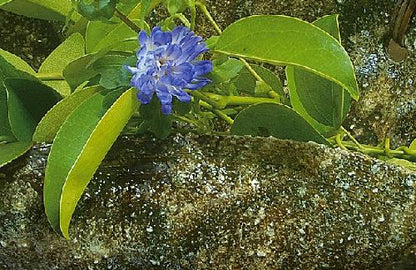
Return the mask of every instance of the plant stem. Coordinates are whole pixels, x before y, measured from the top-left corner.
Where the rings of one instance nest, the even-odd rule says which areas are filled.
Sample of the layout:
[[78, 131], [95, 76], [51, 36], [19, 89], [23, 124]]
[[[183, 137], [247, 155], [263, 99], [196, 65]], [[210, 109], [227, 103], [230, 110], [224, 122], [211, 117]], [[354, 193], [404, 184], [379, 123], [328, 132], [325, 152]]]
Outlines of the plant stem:
[[205, 4], [202, 3], [198, 1], [195, 2], [196, 6], [198, 6], [202, 12], [210, 22], [214, 28], [217, 32], [218, 34], [222, 34], [222, 30], [213, 18], [205, 5]]
[[65, 79], [61, 73], [37, 73], [36, 76], [39, 79], [43, 81], [60, 81], [65, 80]]
[[219, 109], [223, 109], [227, 106], [251, 105], [259, 103], [279, 103], [277, 100], [269, 98], [254, 97], [244, 96], [224, 96], [212, 93], [205, 93], [206, 97], [215, 102], [217, 105], [216, 107]]
[[[241, 58], [238, 58], [245, 66], [250, 73], [254, 76], [256, 80], [263, 83], [268, 86], [271, 90], [268, 93], [270, 97], [275, 98], [280, 100], [280, 95], [274, 91], [272, 89], [270, 85], [263, 80], [258, 74], [250, 65], [245, 59], [240, 57]], [[213, 18], [206, 6], [202, 3], [198, 1], [197, 0], [196, 4], [201, 10], [202, 12], [210, 22], [218, 34], [222, 35], [222, 30]]]
[[130, 28], [134, 31], [138, 33], [141, 31], [141, 28], [138, 26], [131, 20], [119, 10], [116, 7], [115, 12], [116, 16], [120, 18], [121, 22], [122, 21]]
[[191, 21], [190, 30], [193, 31], [194, 31], [196, 23], [196, 8], [195, 6], [191, 6], [190, 8], [191, 14]]
[[172, 17], [173, 19], [176, 18], [180, 20], [186, 27], [190, 28], [191, 26], [191, 24], [187, 18], [181, 13], [176, 13], [178, 14], [174, 14]]
[[356, 144], [358, 148], [362, 148], [362, 146], [350, 133], [350, 132], [343, 127], [341, 126], [342, 131], [350, 138], [352, 142], [354, 142]]
[[234, 120], [226, 114], [223, 112], [217, 109], [216, 109], [211, 105], [206, 102], [201, 100], [199, 103], [202, 107], [211, 111], [214, 113], [229, 124], [232, 125], [234, 122]]

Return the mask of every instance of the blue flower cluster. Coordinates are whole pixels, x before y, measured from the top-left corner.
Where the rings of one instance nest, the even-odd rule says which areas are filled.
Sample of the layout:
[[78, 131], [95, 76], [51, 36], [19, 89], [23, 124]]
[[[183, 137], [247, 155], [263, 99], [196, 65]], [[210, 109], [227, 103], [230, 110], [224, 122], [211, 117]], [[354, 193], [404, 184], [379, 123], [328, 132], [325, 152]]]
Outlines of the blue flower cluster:
[[151, 32], [150, 36], [144, 31], [139, 32], [139, 38], [140, 48], [137, 53], [137, 62], [136, 67], [127, 67], [132, 74], [131, 85], [139, 90], [137, 97], [142, 104], [149, 104], [155, 92], [160, 101], [162, 113], [166, 115], [171, 113], [173, 96], [177, 98], [182, 102], [188, 102], [192, 99], [185, 89], [196, 90], [206, 85], [210, 80], [202, 76], [212, 70], [212, 62], [207, 60], [196, 60], [197, 57], [208, 50], [201, 37], [196, 35], [186, 27], [179, 26], [175, 28], [170, 32], [163, 32], [160, 27], [155, 27]]

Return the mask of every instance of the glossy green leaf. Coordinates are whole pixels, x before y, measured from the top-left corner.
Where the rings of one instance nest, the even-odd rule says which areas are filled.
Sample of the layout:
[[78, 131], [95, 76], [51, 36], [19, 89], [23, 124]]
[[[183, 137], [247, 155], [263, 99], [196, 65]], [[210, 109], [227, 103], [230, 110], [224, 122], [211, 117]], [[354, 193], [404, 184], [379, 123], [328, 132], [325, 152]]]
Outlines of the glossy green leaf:
[[32, 142], [12, 142], [14, 143], [0, 144], [0, 168], [9, 163], [20, 156], [27, 152], [31, 147], [32, 146]]
[[295, 18], [277, 15], [266, 15], [262, 16], [253, 16], [242, 19], [232, 24], [224, 30], [215, 46], [215, 51], [226, 54], [278, 65], [288, 65], [295, 66], [310, 71], [337, 83], [343, 87], [356, 99], [358, 99], [359, 93], [358, 86], [355, 77], [354, 69], [347, 53], [337, 40], [321, 29], [307, 22]]
[[50, 108], [52, 108], [61, 98], [58, 93], [51, 88], [39, 82], [22, 79], [7, 79], [4, 83], [7, 93], [8, 116], [12, 132], [19, 141], [32, 141], [32, 136], [37, 124]]
[[165, 4], [167, 8], [169, 13], [172, 15], [179, 13], [182, 13], [188, 6], [188, 1], [186, 0], [165, 0]]
[[72, 94], [59, 102], [50, 110], [46, 114], [41, 120], [37, 126], [35, 132], [33, 136], [33, 141], [40, 142], [51, 142], [54, 138], [59, 129], [67, 118], [78, 106], [98, 92], [102, 88], [98, 86], [94, 86], [83, 89]]
[[99, 59], [93, 64], [93, 68], [98, 71], [101, 75], [100, 81], [100, 85], [107, 89], [114, 89], [120, 87], [125, 87], [130, 85], [131, 74], [125, 67], [124, 65], [135, 66], [137, 60], [135, 56], [129, 57], [125, 55], [117, 54], [110, 54], [112, 55], [107, 55]]
[[[137, 33], [132, 35], [131, 30], [127, 29], [125, 24], [120, 22], [117, 18], [118, 24], [108, 24], [96, 21], [88, 23], [86, 34], [86, 47], [87, 53], [96, 52], [103, 48], [110, 46], [115, 50], [125, 51], [128, 50], [134, 50], [137, 46]], [[149, 0], [149, 10], [143, 10], [143, 1], [134, 1], [124, 0], [119, 3], [118, 7], [124, 14], [128, 14], [128, 18], [140, 25], [142, 13], [143, 11], [143, 16], [146, 16], [150, 10], [156, 6], [161, 1]], [[133, 36], [136, 38], [133, 40], [121, 43], [120, 41]], [[114, 42], [119, 42], [116, 46], [112, 46]], [[123, 31], [119, 32], [121, 28]], [[112, 35], [112, 38], [108, 37]]]
[[[321, 133], [331, 133], [339, 129], [349, 110], [351, 98], [348, 92], [344, 90], [341, 86], [331, 81], [321, 77], [315, 74], [302, 69], [290, 66], [286, 68], [286, 72], [290, 93], [292, 107], [308, 121], [313, 126]], [[320, 27], [339, 40], [340, 39], [337, 15], [333, 15], [320, 18], [314, 24]]]
[[[256, 90], [258, 87], [257, 81], [247, 68], [244, 68], [237, 77], [233, 80], [238, 92], [243, 93], [247, 93], [251, 95], [255, 95], [260, 94]], [[258, 65], [251, 64], [250, 65], [257, 74], [276, 92], [283, 97], [285, 95], [282, 84], [279, 78], [273, 72], [268, 69]], [[262, 96], [267, 96], [263, 94]]]
[[12, 65], [17, 69], [25, 72], [32, 75], [36, 75], [36, 73], [30, 65], [19, 57], [9, 52], [2, 49], [0, 49], [0, 56], [2, 56], [6, 61]]
[[81, 84], [88, 80], [89, 80], [99, 74], [92, 66], [88, 66], [94, 58], [95, 54], [87, 54], [73, 61], [65, 67], [63, 71], [63, 75], [70, 86], [72, 90], [76, 88]]
[[240, 72], [244, 66], [244, 65], [240, 60], [232, 58], [231, 58], [226, 61], [226, 62], [219, 64], [221, 65], [216, 65], [214, 60], [214, 65], [213, 69], [209, 75], [209, 78], [215, 83], [220, 83], [228, 81], [237, 76]]
[[5, 137], [10, 139], [7, 140], [14, 141], [15, 137], [10, 126], [9, 120], [9, 116], [7, 100], [7, 92], [4, 84], [4, 80], [8, 78], [22, 78], [37, 81], [37, 79], [28, 73], [18, 69], [20, 68], [24, 70], [29, 68], [23, 64], [21, 59], [4, 51], [0, 56], [0, 136]]
[[411, 143], [409, 147], [410, 150], [415, 151], [416, 151], [416, 139], [414, 139]]
[[[74, 33], [69, 37], [54, 50], [46, 59], [42, 64], [39, 69], [39, 73], [55, 73], [63, 75], [63, 71], [66, 66], [75, 60], [81, 57], [85, 54], [84, 47], [84, 39], [80, 33]], [[58, 91], [62, 96], [66, 96], [71, 93], [71, 89], [66, 81], [45, 81], [44, 83]]]
[[[137, 39], [137, 33], [131, 29], [125, 24], [119, 24], [98, 41], [97, 40], [94, 46], [90, 42], [88, 48], [89, 52], [97, 52], [102, 49], [107, 47], [118, 41], [127, 39], [131, 38], [135, 38], [134, 41], [126, 42], [119, 44], [117, 47], [113, 48], [114, 50], [127, 51], [131, 51], [135, 50], [138, 46]], [[89, 32], [87, 27], [87, 36]]]
[[60, 21], [65, 21], [66, 17], [69, 13], [72, 8], [71, 0], [58, 0], [60, 1], [52, 0], [13, 0], [11, 1], [4, 1], [0, 2], [0, 8], [17, 14], [40, 19]]
[[292, 109], [284, 105], [267, 103], [262, 103], [260, 104], [253, 105], [241, 111], [237, 116], [231, 128], [231, 134], [236, 135], [268, 136], [272, 136], [281, 139], [288, 139], [298, 141], [312, 141], [323, 144], [328, 144], [328, 142], [311, 126], [297, 113]]
[[70, 170], [77, 159], [90, 135], [97, 125], [102, 116], [101, 111], [102, 107], [102, 103], [105, 97], [104, 93], [97, 93], [86, 100], [75, 109], [68, 117], [58, 132], [51, 149], [49, 156], [45, 173], [44, 190], [44, 204], [47, 216], [50, 223], [56, 232], [60, 232], [60, 224], [59, 220], [60, 210], [60, 199], [64, 183]]
[[77, 203], [93, 175], [116, 139], [132, 115], [137, 109], [138, 102], [136, 96], [136, 90], [130, 89], [120, 96], [108, 110], [104, 115], [89, 138], [84, 147], [76, 162], [69, 173], [62, 191], [61, 201], [60, 222], [61, 231], [66, 238], [69, 238], [68, 231], [70, 222]]
[[76, 9], [81, 15], [85, 17], [89, 20], [96, 21], [94, 20], [102, 21], [106, 22], [113, 17], [116, 7], [118, 0], [98, 0], [93, 1], [89, 0], [77, 0], [73, 2]]
[[162, 114], [161, 110], [161, 106], [160, 102], [156, 96], [154, 96], [149, 104], [143, 105], [145, 104], [140, 104], [139, 111], [140, 115], [144, 120], [139, 129], [143, 131], [146, 130], [154, 134], [157, 138], [164, 139], [170, 134], [172, 126], [172, 119], [171, 115], [166, 115]]
[[121, 96], [103, 115], [102, 104], [105, 99], [105, 95], [101, 93], [97, 93], [78, 107], [67, 119], [58, 132], [52, 147], [48, 160], [45, 177], [44, 192], [45, 209], [49, 220], [55, 231], [60, 232], [68, 239], [68, 229], [70, 220], [77, 203], [88, 183], [104, 157], [130, 117], [137, 107], [136, 90], [130, 89]]
[[11, 129], [8, 116], [7, 94], [7, 93], [4, 86], [5, 85], [0, 85], [0, 137], [9, 138], [9, 140], [13, 140], [13, 137], [15, 140], [15, 137]]

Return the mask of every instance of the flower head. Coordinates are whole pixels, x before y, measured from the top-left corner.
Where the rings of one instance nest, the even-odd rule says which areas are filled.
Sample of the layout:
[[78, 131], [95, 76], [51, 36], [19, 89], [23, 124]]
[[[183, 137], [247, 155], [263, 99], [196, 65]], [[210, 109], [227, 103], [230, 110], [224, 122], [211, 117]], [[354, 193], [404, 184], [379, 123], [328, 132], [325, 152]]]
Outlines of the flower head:
[[170, 32], [163, 32], [160, 27], [154, 27], [149, 36], [144, 30], [139, 33], [139, 38], [140, 48], [137, 53], [137, 62], [136, 67], [126, 67], [133, 75], [131, 79], [131, 85], [139, 90], [137, 97], [142, 104], [149, 104], [155, 92], [161, 103], [161, 109], [163, 114], [170, 114], [172, 110], [172, 99], [175, 97], [182, 102], [188, 102], [192, 99], [184, 89], [194, 90], [198, 89], [206, 85], [210, 80], [202, 76], [212, 70], [212, 62], [207, 60], [196, 60], [197, 57], [208, 50], [201, 37], [197, 36], [186, 27], [179, 26], [175, 28]]

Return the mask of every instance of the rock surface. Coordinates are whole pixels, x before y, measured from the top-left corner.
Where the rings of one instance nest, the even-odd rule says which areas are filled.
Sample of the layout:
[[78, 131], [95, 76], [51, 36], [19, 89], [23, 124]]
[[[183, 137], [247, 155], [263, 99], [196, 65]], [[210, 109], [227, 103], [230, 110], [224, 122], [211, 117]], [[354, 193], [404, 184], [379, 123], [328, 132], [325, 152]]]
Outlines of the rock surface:
[[416, 174], [364, 156], [311, 143], [300, 143], [267, 138], [194, 136], [177, 134], [162, 142], [151, 138], [124, 137], [118, 140], [91, 182], [78, 207], [71, 225], [71, 240], [67, 241], [55, 234], [49, 227], [42, 206], [42, 182], [48, 146], [37, 146], [25, 157], [0, 170], [0, 268], [5, 269], [324, 269], [378, 269], [390, 262], [416, 239], [415, 192]]

